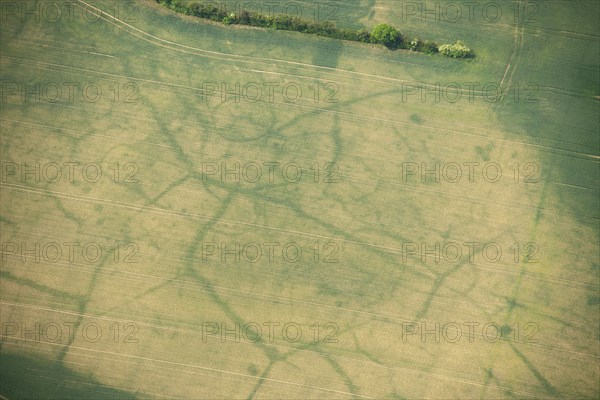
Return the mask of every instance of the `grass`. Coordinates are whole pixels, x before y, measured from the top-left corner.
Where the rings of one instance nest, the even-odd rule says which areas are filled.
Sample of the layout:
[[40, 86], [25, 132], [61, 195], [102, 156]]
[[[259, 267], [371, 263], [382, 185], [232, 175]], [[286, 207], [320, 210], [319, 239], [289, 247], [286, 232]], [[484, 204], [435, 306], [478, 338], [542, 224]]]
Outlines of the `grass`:
[[[103, 168], [100, 182], [32, 182], [9, 176], [0, 186], [2, 243], [99, 243], [104, 256], [90, 264], [78, 253], [74, 262], [37, 262], [8, 254], [1, 265], [1, 323], [71, 322], [100, 324], [105, 334], [98, 342], [86, 341], [78, 330], [74, 340], [51, 344], [15, 336], [2, 338], [1, 369], [23, 377], [31, 364], [56, 366], [32, 369], [34, 385], [25, 397], [52, 398], [44, 388], [49, 374], [38, 370], [57, 368], [78, 388], [92, 382], [138, 398], [165, 396], [172, 398], [418, 398], [595, 397], [598, 393], [598, 120], [598, 30], [592, 22], [599, 5], [589, 1], [577, 9], [564, 2], [547, 2], [531, 24], [434, 23], [403, 17], [392, 1], [340, 3], [338, 26], [356, 28], [386, 21], [441, 43], [467, 37], [478, 58], [465, 62], [286, 32], [207, 24], [176, 14], [150, 1], [136, 1], [135, 21], [39, 23], [10, 18], [1, 28], [1, 82], [94, 83], [104, 90], [100, 101], [24, 102], [12, 95], [2, 104], [0, 153], [3, 163], [95, 162]], [[494, 322], [509, 327], [535, 322], [537, 344], [462, 340], [458, 343], [402, 340], [404, 322]], [[435, 183], [401, 179], [405, 163], [494, 162], [503, 167], [503, 177], [494, 185], [483, 180]], [[499, 242], [504, 254], [499, 262], [461, 260], [452, 264], [411, 257], [402, 261], [402, 243]], [[306, 173], [297, 184], [275, 175], [274, 182], [222, 182], [218, 175], [202, 176], [206, 163], [298, 163]], [[302, 98], [289, 104], [278, 91], [273, 101], [221, 103], [218, 93], [203, 101], [203, 83], [297, 83], [302, 89]], [[282, 257], [250, 263], [212, 256], [204, 263], [205, 243], [297, 243], [303, 251], [301, 260], [293, 264]], [[298, 323], [304, 335], [294, 344], [280, 334], [251, 343], [202, 336], [203, 323]], [[413, 95], [402, 100], [409, 84], [501, 82], [506, 95], [499, 102], [486, 102], [479, 95], [453, 103]], [[514, 263], [511, 245], [536, 242], [540, 263]], [[139, 245], [139, 263], [116, 262], [111, 247], [115, 241]], [[540, 183], [514, 183], [510, 165], [538, 164]], [[114, 342], [110, 326], [136, 322], [138, 343]], [[114, 183], [113, 163], [138, 165], [137, 183]], [[339, 183], [314, 182], [311, 166], [337, 164]], [[314, 323], [337, 325], [337, 342], [314, 341]], [[534, 82], [539, 87], [535, 103], [514, 102], [514, 89]], [[313, 86], [337, 85], [336, 103], [315, 102]], [[329, 242], [337, 244], [336, 263], [321, 262]], [[124, 103], [129, 82], [137, 84], [136, 103]], [[56, 397], [81, 397], [59, 385]], [[109, 12], [114, 3], [102, 0], [95, 5]], [[115, 81], [121, 90], [118, 103], [112, 98]], [[316, 241], [322, 258], [313, 261]], [[9, 400], [21, 395], [0, 390]], [[10, 375], [1, 374], [2, 388]], [[36, 359], [25, 366], [19, 359]]]

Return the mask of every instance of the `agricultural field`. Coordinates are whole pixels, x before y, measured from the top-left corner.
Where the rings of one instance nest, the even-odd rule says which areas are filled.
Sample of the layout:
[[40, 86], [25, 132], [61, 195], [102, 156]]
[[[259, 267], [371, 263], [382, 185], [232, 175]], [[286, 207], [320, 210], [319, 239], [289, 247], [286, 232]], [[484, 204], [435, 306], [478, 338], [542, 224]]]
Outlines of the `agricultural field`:
[[339, 28], [358, 29], [389, 22], [404, 34], [448, 44], [462, 39], [476, 53], [473, 59], [457, 59], [291, 32], [223, 24], [178, 14], [153, 0], [74, 0], [64, 1], [0, 0], [0, 257], [0, 399], [425, 399], [598, 398], [600, 394], [600, 74], [600, 3], [594, 0], [498, 1], [486, 3], [387, 0], [224, 2], [231, 10], [240, 4], [317, 20], [333, 20]]

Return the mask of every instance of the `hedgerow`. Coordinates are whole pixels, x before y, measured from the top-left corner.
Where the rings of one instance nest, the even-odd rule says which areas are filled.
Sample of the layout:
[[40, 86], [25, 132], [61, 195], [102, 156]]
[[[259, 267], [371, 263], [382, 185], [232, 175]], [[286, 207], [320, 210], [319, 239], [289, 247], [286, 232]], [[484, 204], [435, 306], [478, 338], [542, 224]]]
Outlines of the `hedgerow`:
[[377, 24], [370, 32], [364, 29], [356, 30], [338, 28], [332, 21], [312, 21], [284, 14], [279, 14], [272, 16], [267, 16], [259, 13], [243, 10], [238, 13], [228, 12], [212, 3], [198, 1], [189, 3], [185, 0], [157, 0], [155, 1], [179, 13], [220, 22], [228, 25], [235, 24], [305, 33], [351, 41], [368, 43], [381, 44], [391, 49], [407, 48], [413, 51], [429, 54], [439, 53], [448, 57], [459, 58], [472, 57], [474, 52], [459, 41], [454, 44], [447, 44], [439, 46], [434, 43], [416, 38], [407, 43], [399, 30], [388, 24]]

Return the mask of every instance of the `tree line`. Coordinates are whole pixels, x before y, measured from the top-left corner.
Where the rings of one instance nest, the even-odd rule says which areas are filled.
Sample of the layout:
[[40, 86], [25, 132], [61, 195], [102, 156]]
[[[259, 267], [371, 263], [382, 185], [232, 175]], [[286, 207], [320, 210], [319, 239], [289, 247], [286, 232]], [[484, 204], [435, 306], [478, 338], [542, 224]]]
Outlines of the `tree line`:
[[440, 54], [448, 57], [459, 58], [468, 58], [475, 57], [472, 50], [459, 41], [454, 44], [444, 44], [439, 46], [432, 41], [423, 41], [417, 38], [408, 41], [397, 28], [384, 23], [374, 26], [371, 31], [364, 29], [355, 30], [337, 27], [332, 21], [314, 21], [284, 14], [278, 14], [271, 16], [242, 9], [239, 13], [229, 12], [222, 8], [217, 7], [214, 3], [190, 2], [186, 0], [157, 0], [155, 1], [179, 13], [215, 21], [230, 25], [235, 24], [298, 32], [351, 41], [385, 45], [388, 49], [407, 49], [428, 54]]

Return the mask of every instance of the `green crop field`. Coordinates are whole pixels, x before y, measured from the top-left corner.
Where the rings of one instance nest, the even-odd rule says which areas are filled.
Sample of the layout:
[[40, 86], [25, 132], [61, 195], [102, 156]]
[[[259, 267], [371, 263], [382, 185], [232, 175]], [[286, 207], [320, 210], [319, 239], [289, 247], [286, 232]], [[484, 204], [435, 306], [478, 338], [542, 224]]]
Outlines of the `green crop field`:
[[[405, 35], [448, 44], [462, 39], [475, 52], [473, 59], [458, 59], [292, 32], [222, 24], [179, 14], [152, 0], [118, 1], [64, 1], [0, 0], [0, 237], [0, 399], [360, 399], [427, 399], [598, 398], [600, 394], [600, 114], [600, 3], [592, 0], [500, 1], [489, 3], [377, 0], [271, 2], [275, 13], [294, 13], [308, 19], [333, 19], [339, 28], [368, 29], [379, 23], [393, 24]], [[237, 2], [267, 11], [267, 2]], [[222, 6], [235, 10], [236, 1], [228, 0]]]

